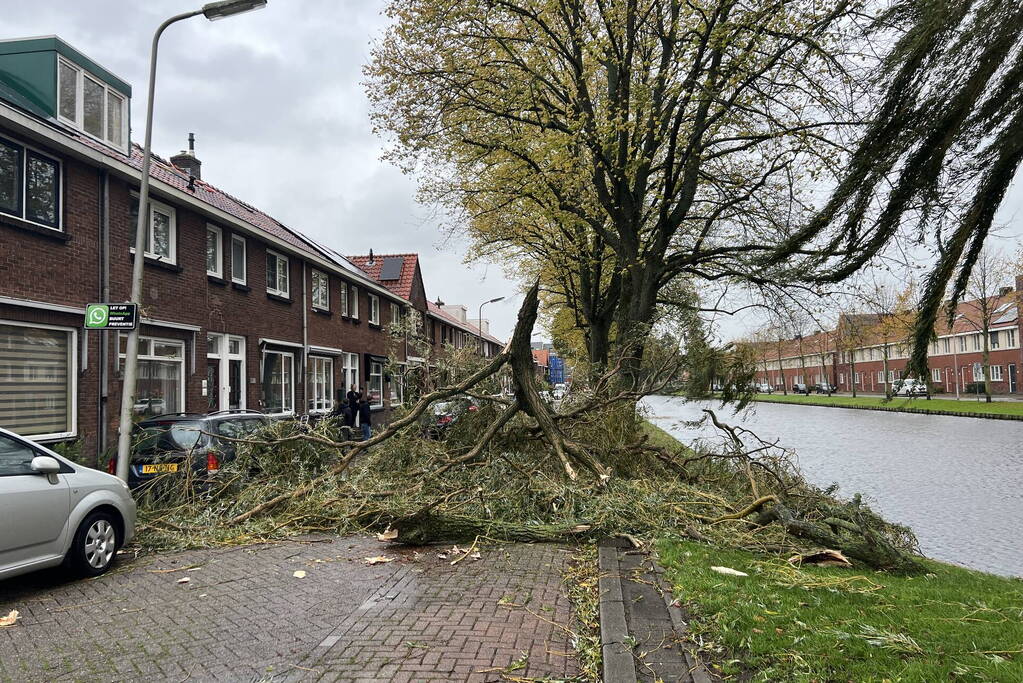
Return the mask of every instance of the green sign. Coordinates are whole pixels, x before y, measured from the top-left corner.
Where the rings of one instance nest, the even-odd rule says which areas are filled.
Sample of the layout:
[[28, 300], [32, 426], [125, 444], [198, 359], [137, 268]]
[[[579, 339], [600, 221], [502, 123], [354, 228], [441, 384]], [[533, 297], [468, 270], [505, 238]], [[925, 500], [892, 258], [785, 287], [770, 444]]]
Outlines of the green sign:
[[137, 304], [89, 304], [86, 309], [85, 322], [85, 329], [109, 329], [130, 330], [136, 328], [138, 319], [137, 312]]

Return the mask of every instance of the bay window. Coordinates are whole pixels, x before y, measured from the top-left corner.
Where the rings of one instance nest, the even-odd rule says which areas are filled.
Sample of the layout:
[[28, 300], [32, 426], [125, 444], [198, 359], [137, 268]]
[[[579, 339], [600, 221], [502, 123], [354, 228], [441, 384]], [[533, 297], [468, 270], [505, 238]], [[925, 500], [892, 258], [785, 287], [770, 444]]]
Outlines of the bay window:
[[52, 229], [61, 230], [60, 200], [61, 190], [61, 167], [59, 162], [39, 153], [31, 148], [0, 138], [0, 212]]
[[294, 361], [294, 354], [286, 352], [265, 350], [262, 355], [262, 367], [261, 371], [263, 394], [263, 411], [272, 414], [294, 414], [294, 383], [293, 379]]
[[333, 393], [333, 360], [327, 357], [310, 356], [307, 360], [306, 390], [308, 403], [307, 412], [312, 413], [325, 413], [331, 410], [333, 403], [332, 399]]
[[[144, 253], [146, 257], [176, 264], [176, 211], [171, 207], [150, 199], [149, 206], [149, 216]], [[130, 221], [131, 250], [135, 250], [135, 239], [139, 210], [139, 197], [133, 193], [131, 198]]]
[[289, 297], [289, 263], [287, 257], [267, 249], [266, 256], [267, 292], [278, 296]]
[[76, 435], [75, 417], [76, 376], [75, 359], [76, 333], [72, 330], [44, 325], [0, 322], [0, 421], [1, 425], [24, 436], [35, 438], [58, 438]]
[[314, 308], [326, 311], [329, 310], [329, 279], [328, 275], [319, 271], [312, 270], [312, 304]]

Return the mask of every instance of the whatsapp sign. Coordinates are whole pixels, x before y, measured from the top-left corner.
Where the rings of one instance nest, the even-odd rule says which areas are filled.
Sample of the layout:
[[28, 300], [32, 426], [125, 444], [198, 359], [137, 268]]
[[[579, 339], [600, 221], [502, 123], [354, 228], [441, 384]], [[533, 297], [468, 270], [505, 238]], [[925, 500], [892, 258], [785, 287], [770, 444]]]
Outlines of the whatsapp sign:
[[85, 329], [108, 329], [129, 330], [137, 328], [137, 313], [138, 309], [136, 304], [88, 304], [86, 308]]

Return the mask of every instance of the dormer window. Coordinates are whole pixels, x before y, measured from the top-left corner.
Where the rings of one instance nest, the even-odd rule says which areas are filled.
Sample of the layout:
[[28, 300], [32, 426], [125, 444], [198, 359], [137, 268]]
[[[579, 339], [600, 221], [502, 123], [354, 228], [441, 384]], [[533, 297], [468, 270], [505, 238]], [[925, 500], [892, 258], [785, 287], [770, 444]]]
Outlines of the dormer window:
[[58, 62], [58, 114], [60, 120], [71, 125], [96, 139], [125, 151], [128, 137], [126, 109], [126, 98], [98, 78], [67, 60], [60, 58]]

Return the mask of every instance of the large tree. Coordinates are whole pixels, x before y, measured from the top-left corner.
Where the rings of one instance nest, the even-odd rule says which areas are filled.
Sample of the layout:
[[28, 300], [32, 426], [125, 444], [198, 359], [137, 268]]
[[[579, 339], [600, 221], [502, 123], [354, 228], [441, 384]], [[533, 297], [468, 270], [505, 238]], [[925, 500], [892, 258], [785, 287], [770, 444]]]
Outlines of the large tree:
[[392, 158], [421, 173], [423, 198], [442, 202], [467, 227], [480, 253], [500, 251], [553, 263], [544, 284], [577, 308], [590, 338], [591, 361], [605, 361], [612, 322], [619, 346], [637, 347], [655, 319], [661, 288], [681, 275], [699, 281], [734, 279], [768, 286], [778, 274], [752, 265], [753, 256], [767, 254], [806, 217], [811, 180], [831, 171], [841, 148], [840, 129], [858, 120], [853, 102], [859, 82], [851, 75], [845, 53], [857, 38], [858, 4], [846, 0], [757, 2], [660, 0], [402, 0], [391, 3], [394, 25], [376, 49], [368, 73], [376, 124], [393, 139]]

